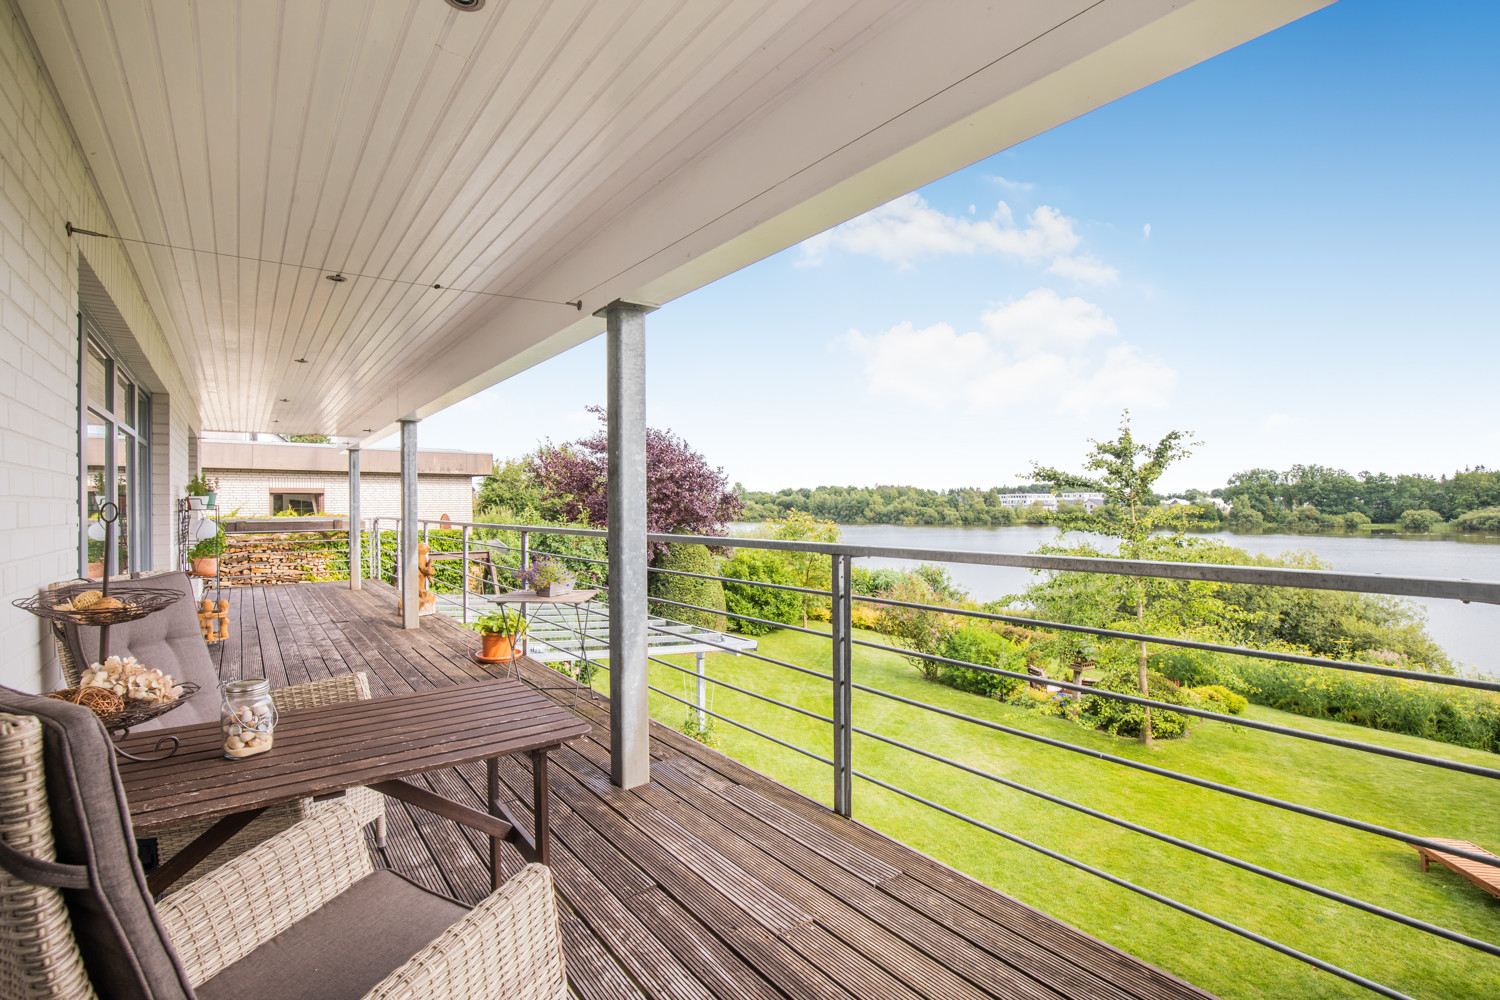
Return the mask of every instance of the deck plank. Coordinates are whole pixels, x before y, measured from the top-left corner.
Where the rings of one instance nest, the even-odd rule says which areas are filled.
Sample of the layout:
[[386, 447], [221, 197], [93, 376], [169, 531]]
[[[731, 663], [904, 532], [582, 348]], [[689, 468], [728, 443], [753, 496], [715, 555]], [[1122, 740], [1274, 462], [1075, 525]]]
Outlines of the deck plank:
[[[583, 697], [575, 708], [595, 729], [552, 755], [554, 864], [564, 951], [573, 992], [584, 1000], [950, 1000], [1213, 1000], [1209, 995], [883, 836], [664, 726], [652, 723], [653, 782], [627, 792], [610, 785], [608, 702]], [[276, 685], [363, 670], [376, 697], [469, 683], [505, 673], [472, 660], [473, 635], [445, 616], [425, 617], [416, 631], [400, 628], [393, 586], [368, 580], [359, 592], [340, 582], [230, 588], [229, 637], [214, 651], [221, 677], [266, 676]], [[473, 903], [489, 892], [487, 838], [415, 807], [387, 799], [388, 837], [378, 861], [434, 889]], [[485, 771], [477, 763], [422, 776], [427, 788], [475, 808], [484, 808]], [[531, 764], [525, 756], [500, 759], [501, 796], [521, 823], [531, 822]], [[572, 708], [567, 678], [540, 663], [521, 661], [520, 677]], [[506, 843], [502, 868], [513, 873], [523, 861]]]

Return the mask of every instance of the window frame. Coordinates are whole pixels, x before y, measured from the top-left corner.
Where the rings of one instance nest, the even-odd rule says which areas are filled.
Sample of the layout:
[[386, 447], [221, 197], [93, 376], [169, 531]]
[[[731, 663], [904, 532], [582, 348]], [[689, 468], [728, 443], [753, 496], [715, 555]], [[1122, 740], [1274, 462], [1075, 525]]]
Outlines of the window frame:
[[[124, 540], [128, 572], [140, 572], [152, 565], [152, 538], [151, 393], [112, 347], [98, 322], [82, 308], [78, 314], [78, 509], [79, 515], [78, 574], [86, 579], [89, 565], [88, 551], [89, 499], [92, 476], [88, 459], [90, 423], [103, 426], [101, 472], [105, 483], [118, 484], [122, 471], [118, 463], [124, 444], [125, 511]], [[90, 398], [89, 371], [91, 353], [104, 362], [103, 400]], [[105, 550], [102, 572], [110, 576], [119, 574], [119, 544], [114, 551]], [[123, 389], [132, 399], [115, 400]], [[118, 497], [118, 485], [108, 496]]]

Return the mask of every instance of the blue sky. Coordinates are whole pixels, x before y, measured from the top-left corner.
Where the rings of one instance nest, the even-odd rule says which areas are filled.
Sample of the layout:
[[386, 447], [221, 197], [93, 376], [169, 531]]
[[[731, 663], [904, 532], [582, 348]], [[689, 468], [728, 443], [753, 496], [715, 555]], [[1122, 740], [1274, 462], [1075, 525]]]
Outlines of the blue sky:
[[[933, 488], [1016, 484], [1033, 460], [1077, 468], [1090, 438], [1110, 437], [1126, 405], [1140, 437], [1191, 429], [1205, 444], [1162, 485], [1211, 488], [1242, 468], [1316, 462], [1358, 470], [1439, 474], [1472, 464], [1500, 465], [1500, 249], [1500, 73], [1495, 69], [1500, 13], [1486, 3], [1345, 1], [1008, 150], [667, 305], [648, 318], [648, 421], [677, 431], [732, 479], [752, 488], [900, 482]], [[544, 438], [567, 441], [593, 428], [583, 408], [604, 398], [603, 339], [561, 355], [420, 424], [421, 445], [523, 455]]]

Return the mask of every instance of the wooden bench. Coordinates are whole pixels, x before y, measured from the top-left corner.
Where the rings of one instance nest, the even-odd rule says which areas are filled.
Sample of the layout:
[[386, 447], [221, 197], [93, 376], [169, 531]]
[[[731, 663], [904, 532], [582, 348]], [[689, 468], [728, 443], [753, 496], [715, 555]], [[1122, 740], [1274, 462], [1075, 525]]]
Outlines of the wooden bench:
[[[1422, 872], [1428, 872], [1430, 861], [1436, 861], [1459, 874], [1475, 885], [1500, 899], [1500, 867], [1490, 865], [1418, 845], [1413, 845], [1421, 858]], [[1428, 838], [1434, 842], [1495, 858], [1497, 856], [1469, 841], [1438, 838]]]

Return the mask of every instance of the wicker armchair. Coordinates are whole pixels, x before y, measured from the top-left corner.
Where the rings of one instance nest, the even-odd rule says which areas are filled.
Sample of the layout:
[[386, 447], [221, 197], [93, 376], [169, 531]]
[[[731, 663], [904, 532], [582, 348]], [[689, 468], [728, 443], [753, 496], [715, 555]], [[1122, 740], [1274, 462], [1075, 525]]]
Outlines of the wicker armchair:
[[[181, 590], [185, 597], [174, 606], [148, 618], [114, 628], [113, 651], [147, 650], [167, 659], [166, 669], [180, 680], [193, 681], [202, 689], [194, 702], [142, 728], [160, 728], [217, 717], [216, 688], [219, 676], [199, 631], [191, 599], [191, 585], [185, 574], [175, 570], [150, 573], [111, 582], [123, 589], [142, 584]], [[306, 799], [271, 808], [174, 884], [178, 889], [257, 843], [331, 805]], [[272, 699], [279, 711], [364, 700], [372, 697], [365, 673], [354, 673], [272, 690]], [[87, 663], [98, 650], [96, 630], [69, 626], [55, 630], [60, 663], [69, 686], [78, 684], [80, 663]], [[340, 799], [366, 824], [374, 824], [377, 847], [385, 844], [384, 797], [366, 788], [355, 788]], [[196, 823], [154, 833], [162, 859], [175, 855], [209, 827], [209, 823]], [[73, 585], [77, 580], [50, 585], [50, 589]], [[143, 651], [140, 658], [152, 666], [152, 657]], [[197, 720], [183, 718], [183, 714], [197, 712]]]
[[[179, 1000], [250, 996], [429, 1000], [498, 997], [561, 1000], [568, 995], [550, 871], [531, 864], [472, 910], [372, 866], [357, 815], [339, 804], [263, 842], [154, 907], [130, 845], [130, 830], [104, 736], [84, 709], [0, 691], [7, 703], [0, 713], [0, 995], [9, 1000], [96, 1000], [95, 981], [106, 986], [105, 994]], [[47, 798], [45, 774], [68, 778], [90, 808], [69, 801], [60, 814]]]

